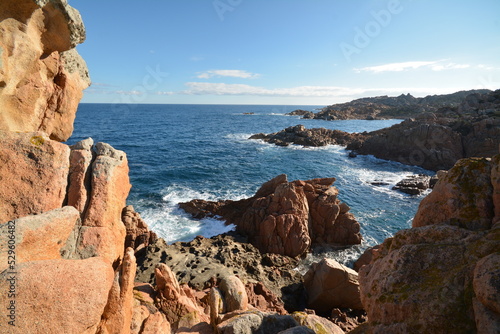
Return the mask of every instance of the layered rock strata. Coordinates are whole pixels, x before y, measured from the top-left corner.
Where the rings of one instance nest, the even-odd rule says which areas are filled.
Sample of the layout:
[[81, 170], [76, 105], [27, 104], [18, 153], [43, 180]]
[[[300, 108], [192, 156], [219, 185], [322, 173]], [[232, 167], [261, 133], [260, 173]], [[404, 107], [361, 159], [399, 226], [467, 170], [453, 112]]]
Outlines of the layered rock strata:
[[198, 200], [179, 204], [180, 207], [197, 218], [221, 216], [229, 224], [235, 224], [238, 232], [248, 236], [250, 242], [262, 252], [280, 254], [294, 257], [303, 255], [310, 250], [311, 245], [324, 243], [346, 245], [359, 244], [361, 240], [360, 225], [349, 211], [349, 206], [338, 199], [338, 190], [333, 185], [335, 178], [288, 182], [286, 175], [281, 175], [263, 184], [253, 197], [238, 201], [225, 201], [213, 202]]

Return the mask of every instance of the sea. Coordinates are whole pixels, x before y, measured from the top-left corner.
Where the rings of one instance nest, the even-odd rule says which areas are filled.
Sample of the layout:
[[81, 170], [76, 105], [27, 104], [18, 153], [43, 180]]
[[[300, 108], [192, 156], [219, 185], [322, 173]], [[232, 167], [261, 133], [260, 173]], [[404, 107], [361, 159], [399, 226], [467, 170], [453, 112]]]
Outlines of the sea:
[[225, 199], [236, 200], [252, 196], [261, 184], [280, 174], [287, 174], [289, 180], [335, 177], [340, 200], [348, 204], [360, 223], [363, 242], [359, 246], [317, 249], [303, 261], [305, 265], [321, 257], [330, 257], [349, 266], [368, 247], [378, 244], [399, 230], [409, 228], [423, 195], [411, 196], [391, 189], [397, 182], [411, 174], [432, 174], [421, 168], [361, 155], [351, 159], [344, 147], [333, 145], [315, 148], [298, 146], [279, 147], [262, 141], [248, 139], [252, 134], [277, 132], [287, 127], [302, 124], [308, 128], [322, 127], [350, 132], [372, 131], [396, 124], [402, 120], [344, 120], [332, 121], [305, 119], [284, 114], [297, 109], [315, 111], [323, 106], [286, 105], [215, 105], [87, 104], [81, 103], [78, 108], [73, 134], [67, 143], [72, 144], [91, 136], [97, 142], [105, 142], [127, 153], [132, 187], [127, 204], [133, 205], [153, 231], [169, 243], [192, 240], [197, 235], [209, 237], [229, 231], [235, 227], [215, 219], [194, 220], [178, 207], [178, 203], [198, 199], [212, 200]]

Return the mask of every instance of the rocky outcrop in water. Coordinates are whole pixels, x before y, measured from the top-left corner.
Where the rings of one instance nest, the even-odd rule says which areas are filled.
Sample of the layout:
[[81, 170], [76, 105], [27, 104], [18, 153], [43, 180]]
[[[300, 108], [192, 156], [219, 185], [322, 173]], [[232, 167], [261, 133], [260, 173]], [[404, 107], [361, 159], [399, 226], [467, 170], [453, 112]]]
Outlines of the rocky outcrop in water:
[[286, 114], [286, 115], [291, 116], [302, 116], [302, 118], [306, 119], [310, 119], [314, 118], [314, 113], [310, 111], [300, 109], [296, 109], [298, 110], [295, 110]]
[[310, 249], [311, 245], [324, 243], [346, 245], [359, 244], [361, 240], [359, 224], [349, 210], [349, 206], [338, 199], [338, 190], [333, 185], [335, 178], [288, 182], [286, 175], [281, 175], [263, 184], [253, 197], [238, 201], [225, 201], [213, 202], [197, 200], [179, 204], [181, 208], [197, 218], [221, 216], [228, 224], [235, 224], [239, 232], [249, 237], [249, 241], [262, 252], [280, 254], [293, 257], [305, 255]]
[[368, 314], [369, 323], [363, 329], [365, 333], [380, 333], [395, 332], [399, 333], [422, 332], [443, 333], [447, 332], [462, 333], [472, 332], [493, 333], [500, 331], [500, 311], [498, 298], [500, 294], [499, 275], [500, 229], [498, 212], [500, 207], [500, 188], [499, 175], [500, 155], [490, 159], [461, 159], [447, 174], [440, 178], [431, 194], [422, 202], [415, 218], [412, 229], [400, 231], [381, 245], [370, 264], [361, 267], [359, 274], [362, 303]]
[[400, 162], [409, 165], [415, 165], [434, 171], [450, 169], [459, 159], [470, 157], [491, 157], [497, 153], [500, 142], [500, 90], [484, 94], [477, 93], [469, 95], [457, 106], [449, 106], [440, 108], [434, 113], [421, 113], [414, 119], [408, 119], [391, 127], [367, 133], [348, 133], [341, 131], [322, 128], [308, 129], [301, 125], [290, 127], [279, 132], [270, 134], [255, 134], [249, 139], [261, 139], [267, 142], [282, 146], [293, 144], [305, 146], [321, 146], [334, 144], [346, 146], [346, 149], [354, 151], [353, 157], [357, 154], [371, 154], [378, 158]]
[[0, 130], [28, 132], [43, 131], [52, 139], [63, 141], [70, 137], [77, 107], [82, 95], [82, 90], [91, 85], [86, 65], [74, 48], [85, 40], [85, 30], [79, 13], [64, 0], [43, 1], [39, 0], [3, 0], [0, 6], [0, 73]]
[[307, 129], [302, 125], [296, 125], [285, 129], [276, 133], [268, 134], [257, 134], [253, 135], [248, 139], [260, 139], [266, 142], [280, 146], [287, 146], [291, 144], [316, 147], [328, 145], [340, 145], [345, 146], [358, 140], [362, 140], [365, 136], [357, 134], [351, 134], [343, 131], [320, 128]]
[[402, 191], [400, 192], [406, 193], [412, 195], [418, 195], [422, 194], [425, 190], [433, 188], [438, 179], [436, 175], [432, 177], [424, 174], [417, 175], [411, 175], [398, 182], [392, 189]]
[[[500, 117], [486, 115], [478, 116], [466, 116], [455, 118], [451, 118], [434, 115], [424, 115], [418, 119], [410, 119], [388, 128], [368, 133], [364, 141], [347, 145], [347, 149], [352, 149], [361, 154], [372, 154], [378, 158], [396, 161], [410, 165], [416, 165], [434, 171], [451, 168], [458, 159], [469, 157], [490, 157], [497, 153], [500, 142]], [[498, 99], [498, 110], [500, 110], [500, 99]]]

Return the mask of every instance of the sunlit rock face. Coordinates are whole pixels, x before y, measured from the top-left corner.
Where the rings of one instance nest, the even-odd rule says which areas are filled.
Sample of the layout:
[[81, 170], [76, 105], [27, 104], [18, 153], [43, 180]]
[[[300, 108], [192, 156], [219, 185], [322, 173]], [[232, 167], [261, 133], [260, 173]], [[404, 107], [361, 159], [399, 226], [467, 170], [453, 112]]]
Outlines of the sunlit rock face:
[[66, 0], [3, 0], [0, 4], [0, 130], [28, 132], [42, 131], [48, 134], [51, 139], [64, 142], [72, 135], [73, 123], [78, 104], [82, 97], [82, 91], [90, 85], [90, 81], [86, 64], [74, 48], [85, 40], [85, 29], [78, 11], [68, 5]]

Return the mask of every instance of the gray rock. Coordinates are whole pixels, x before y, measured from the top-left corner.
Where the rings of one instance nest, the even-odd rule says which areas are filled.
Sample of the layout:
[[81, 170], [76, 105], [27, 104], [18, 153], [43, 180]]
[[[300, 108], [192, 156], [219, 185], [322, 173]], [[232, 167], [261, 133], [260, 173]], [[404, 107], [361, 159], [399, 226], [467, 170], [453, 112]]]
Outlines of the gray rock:
[[64, 67], [69, 73], [73, 73], [78, 72], [79, 75], [83, 82], [85, 82], [87, 86], [91, 86], [91, 81], [87, 65], [84, 59], [79, 54], [76, 49], [71, 49], [61, 53], [61, 57], [64, 63]]
[[125, 156], [125, 152], [118, 150], [114, 148], [110, 145], [106, 143], [98, 142], [100, 143], [95, 144], [95, 150], [98, 156], [105, 156], [113, 158], [117, 160], [123, 160], [124, 156]]
[[299, 325], [293, 317], [289, 315], [281, 315], [264, 313], [257, 310], [249, 311], [243, 313], [237, 313], [217, 326], [218, 332], [221, 334], [276, 334], [284, 330], [295, 327]]
[[93, 139], [89, 137], [89, 138], [83, 140], [78, 142], [73, 145], [72, 145], [69, 147], [73, 150], [90, 150], [92, 147], [94, 143]]
[[226, 276], [236, 275], [243, 281], [253, 283], [261, 282], [278, 297], [282, 299], [287, 309], [293, 311], [301, 309], [305, 306], [305, 294], [302, 282], [302, 275], [293, 269], [298, 265], [298, 260], [283, 256], [272, 254], [263, 255], [244, 238], [232, 232], [232, 235], [221, 235], [210, 238], [197, 237], [192, 242], [178, 242], [168, 246], [163, 239], [159, 239], [154, 243], [136, 253], [138, 267], [136, 279], [142, 282], [154, 283], [154, 269], [157, 263], [166, 263], [176, 275], [180, 283], [186, 283], [197, 290], [201, 290], [212, 287], [216, 280]]
[[315, 331], [305, 326], [296, 326], [298, 327], [293, 327], [283, 331], [282, 331], [277, 334], [315, 334]]
[[[53, 51], [66, 51], [85, 41], [86, 37], [86, 31], [79, 11], [69, 5], [67, 0], [33, 0], [38, 6], [44, 9], [44, 15], [46, 16], [46, 20], [50, 20], [54, 24], [51, 24], [42, 38], [46, 40], [52, 39], [50, 45], [54, 48]], [[64, 41], [62, 40], [61, 36], [64, 36]]]

